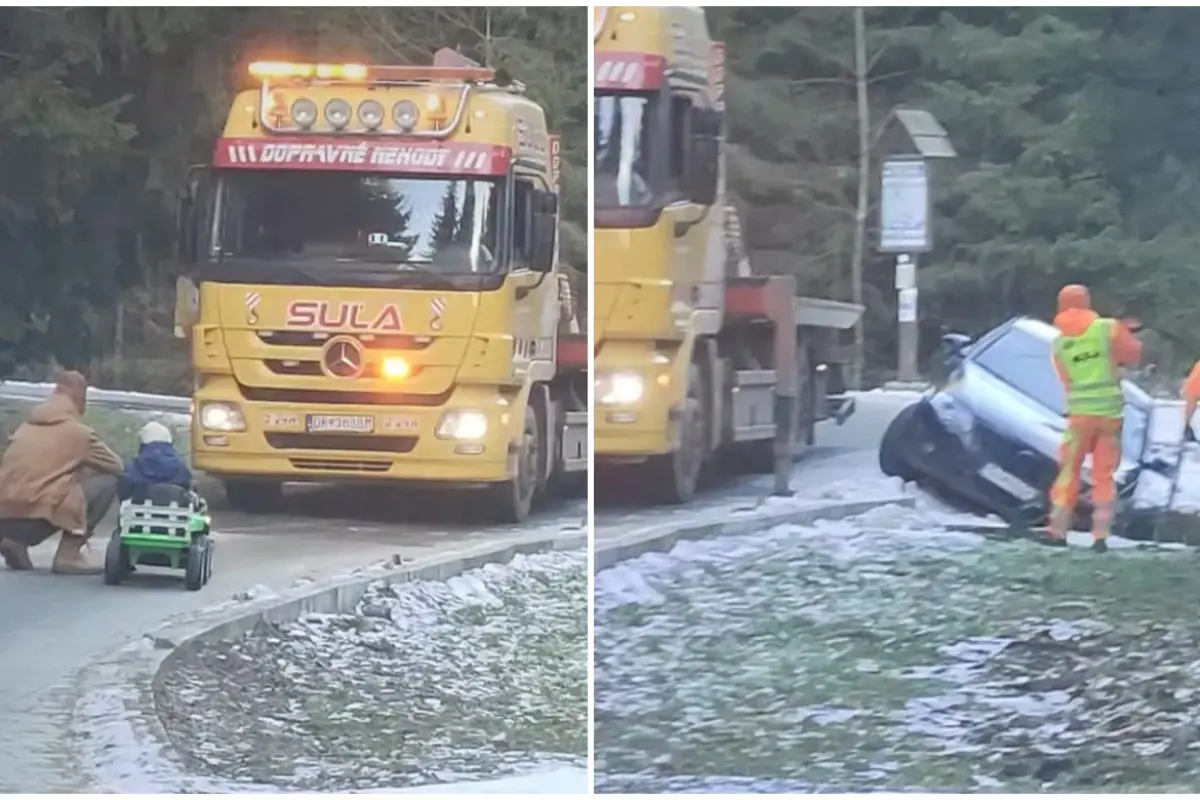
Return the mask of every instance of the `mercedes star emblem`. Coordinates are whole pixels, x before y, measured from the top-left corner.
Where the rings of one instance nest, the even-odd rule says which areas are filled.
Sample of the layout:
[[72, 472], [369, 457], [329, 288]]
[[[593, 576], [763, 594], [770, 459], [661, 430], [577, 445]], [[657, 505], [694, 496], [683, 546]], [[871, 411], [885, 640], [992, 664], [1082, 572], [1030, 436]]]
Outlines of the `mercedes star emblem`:
[[362, 348], [357, 340], [347, 337], [337, 337], [329, 341], [322, 352], [322, 365], [327, 374], [332, 377], [348, 379], [358, 378], [363, 373], [364, 361]]

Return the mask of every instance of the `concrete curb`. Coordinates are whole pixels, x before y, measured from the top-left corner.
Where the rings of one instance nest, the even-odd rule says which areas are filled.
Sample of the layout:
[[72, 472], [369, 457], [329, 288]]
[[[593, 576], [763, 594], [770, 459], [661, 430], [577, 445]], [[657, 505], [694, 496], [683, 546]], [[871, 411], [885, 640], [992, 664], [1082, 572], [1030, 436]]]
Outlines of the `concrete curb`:
[[[294, 621], [308, 613], [341, 613], [351, 611], [371, 584], [381, 581], [390, 584], [427, 580], [444, 580], [488, 564], [508, 562], [520, 554], [580, 549], [588, 545], [587, 531], [567, 529], [550, 535], [543, 534], [488, 543], [404, 564], [387, 563], [247, 602], [231, 601], [186, 620], [171, 622], [126, 644], [83, 669], [78, 676], [70, 726], [76, 772], [88, 785], [80, 791], [114, 791], [110, 786], [94, 787], [94, 783], [136, 779], [141, 789], [116, 791], [190, 792], [226, 792], [209, 778], [189, 778], [172, 754], [173, 746], [158, 716], [154, 694], [164, 686], [163, 676], [173, 663], [204, 643], [242, 636], [261, 623], [279, 624]], [[109, 750], [117, 745], [137, 753], [136, 763], [113, 764]], [[251, 791], [271, 791], [269, 787], [246, 788]], [[156, 782], [163, 784], [152, 789], [145, 787]]]
[[664, 523], [634, 530], [614, 540], [596, 544], [592, 562], [594, 574], [619, 562], [651, 552], [666, 552], [680, 542], [718, 536], [739, 535], [783, 524], [809, 525], [819, 520], [837, 520], [856, 516], [886, 505], [915, 506], [915, 497], [898, 495], [868, 500], [826, 502], [814, 501], [812, 505], [766, 512], [754, 511], [741, 516], [710, 523]]

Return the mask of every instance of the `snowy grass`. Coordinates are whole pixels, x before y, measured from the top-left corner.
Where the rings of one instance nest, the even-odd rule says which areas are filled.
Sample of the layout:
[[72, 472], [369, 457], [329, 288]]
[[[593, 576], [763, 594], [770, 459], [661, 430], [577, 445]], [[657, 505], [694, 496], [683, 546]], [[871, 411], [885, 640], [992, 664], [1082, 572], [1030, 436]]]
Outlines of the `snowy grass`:
[[1003, 543], [945, 530], [950, 512], [889, 507], [852, 521], [776, 528], [753, 535], [683, 543], [668, 554], [650, 554], [603, 571], [596, 577], [596, 769], [598, 790], [635, 792], [691, 791], [1052, 790], [1144, 790], [1196, 783], [1200, 715], [1188, 700], [1200, 696], [1200, 630], [1194, 599], [1200, 589], [1200, 566], [1189, 552], [1119, 548], [1101, 558], [1081, 547], [1059, 552], [1022, 541]]
[[289, 790], [337, 791], [411, 787], [509, 776], [555, 768], [584, 768], [587, 755], [587, 565], [583, 552], [521, 556], [508, 565], [491, 565], [445, 581], [373, 586], [352, 615], [311, 615], [291, 625], [262, 628], [237, 641], [216, 644], [189, 656], [158, 683], [156, 699], [165, 728], [190, 773], [246, 784], [273, 785]]

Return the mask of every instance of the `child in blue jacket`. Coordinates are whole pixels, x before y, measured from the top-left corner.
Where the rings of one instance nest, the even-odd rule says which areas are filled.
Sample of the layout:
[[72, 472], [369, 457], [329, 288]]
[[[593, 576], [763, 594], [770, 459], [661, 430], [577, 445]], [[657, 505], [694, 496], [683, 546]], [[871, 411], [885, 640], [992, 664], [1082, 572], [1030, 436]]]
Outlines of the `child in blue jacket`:
[[190, 491], [192, 487], [192, 474], [182, 458], [173, 446], [173, 438], [170, 430], [160, 422], [151, 421], [142, 428], [139, 436], [140, 444], [137, 456], [126, 463], [124, 472], [118, 482], [118, 495], [121, 500], [129, 499], [135, 494], [142, 494], [152, 485], [173, 485]]

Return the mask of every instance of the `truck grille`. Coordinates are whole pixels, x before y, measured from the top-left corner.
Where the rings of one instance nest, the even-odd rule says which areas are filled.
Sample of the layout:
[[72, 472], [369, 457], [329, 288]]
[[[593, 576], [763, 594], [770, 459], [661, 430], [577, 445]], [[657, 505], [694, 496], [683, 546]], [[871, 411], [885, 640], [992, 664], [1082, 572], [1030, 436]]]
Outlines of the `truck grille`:
[[409, 453], [413, 450], [418, 440], [416, 436], [370, 436], [338, 434], [277, 433], [266, 433], [265, 438], [269, 445], [276, 449], [330, 450], [368, 452]]
[[311, 470], [334, 471], [362, 473], [380, 473], [387, 472], [391, 466], [391, 461], [375, 460], [299, 458], [290, 458], [289, 461], [293, 467], [299, 470]]
[[356, 405], [367, 405], [378, 406], [382, 405], [438, 407], [446, 404], [453, 392], [453, 385], [443, 393], [437, 395], [350, 391], [295, 389], [278, 389], [251, 387], [239, 384], [242, 397], [249, 401], [262, 402], [277, 402], [303, 404]]

